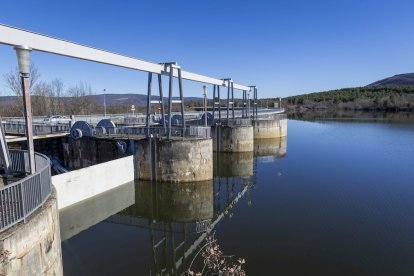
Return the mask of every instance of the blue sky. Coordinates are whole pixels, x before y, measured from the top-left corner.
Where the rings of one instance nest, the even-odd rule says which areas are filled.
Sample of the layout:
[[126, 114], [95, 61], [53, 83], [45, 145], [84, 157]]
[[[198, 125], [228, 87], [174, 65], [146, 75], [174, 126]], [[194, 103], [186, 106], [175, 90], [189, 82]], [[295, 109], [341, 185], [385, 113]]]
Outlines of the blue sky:
[[[183, 69], [218, 78], [231, 77], [238, 83], [258, 86], [260, 97], [284, 96], [347, 87], [362, 86], [385, 77], [401, 73], [414, 72], [414, 37], [412, 33], [414, 22], [414, 1], [335, 0], [231, 1], [78, 1], [54, 1], [46, 0], [28, 1], [2, 0], [0, 7], [0, 23], [10, 25], [154, 62], [177, 61]], [[32, 58], [45, 80], [61, 78], [67, 87], [81, 81], [89, 83], [95, 92], [100, 93], [104, 88], [111, 93], [145, 93], [146, 73], [34, 52]], [[8, 46], [0, 46], [0, 72], [1, 76], [16, 66], [15, 52]], [[198, 96], [202, 94], [201, 84], [185, 82], [185, 96]], [[6, 92], [3, 79], [0, 77], [0, 91], [3, 96]]]

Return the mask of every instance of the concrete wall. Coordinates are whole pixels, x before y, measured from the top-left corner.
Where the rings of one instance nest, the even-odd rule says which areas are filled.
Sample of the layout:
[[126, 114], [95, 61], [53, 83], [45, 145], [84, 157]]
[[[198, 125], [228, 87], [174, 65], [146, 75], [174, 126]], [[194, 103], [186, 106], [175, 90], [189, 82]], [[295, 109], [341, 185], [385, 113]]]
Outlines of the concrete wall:
[[225, 152], [253, 152], [253, 126], [212, 126], [213, 148], [214, 151]]
[[[184, 139], [168, 140], [154, 139], [156, 146], [156, 167], [157, 181], [168, 182], [189, 182], [209, 180], [213, 179], [213, 168], [212, 143], [212, 139]], [[151, 180], [151, 147], [149, 139], [136, 140], [136, 157], [138, 164], [138, 169], [139, 179], [144, 180]]]
[[134, 180], [134, 156], [130, 156], [118, 159], [92, 166], [81, 169], [58, 175], [52, 177], [52, 182], [57, 191], [58, 205], [59, 209], [61, 209], [109, 190]]
[[128, 153], [123, 153], [119, 151], [115, 144], [116, 142], [115, 140], [105, 139], [99, 139], [91, 137], [84, 137], [76, 141], [68, 136], [62, 144], [63, 150], [63, 159], [62, 161], [64, 166], [69, 169], [72, 170], [83, 168], [101, 163], [110, 161], [119, 158], [124, 157], [128, 155]]
[[45, 203], [43, 207], [35, 212], [27, 219], [25, 223], [21, 223], [0, 234], [0, 255], [3, 255], [0, 259], [0, 275], [63, 275], [61, 248], [61, 242], [59, 228], [59, 222], [56, 195], [54, 191], [51, 196]]
[[257, 120], [253, 121], [254, 131], [254, 139], [259, 139], [278, 138], [287, 136], [287, 119], [273, 119], [271, 120]]

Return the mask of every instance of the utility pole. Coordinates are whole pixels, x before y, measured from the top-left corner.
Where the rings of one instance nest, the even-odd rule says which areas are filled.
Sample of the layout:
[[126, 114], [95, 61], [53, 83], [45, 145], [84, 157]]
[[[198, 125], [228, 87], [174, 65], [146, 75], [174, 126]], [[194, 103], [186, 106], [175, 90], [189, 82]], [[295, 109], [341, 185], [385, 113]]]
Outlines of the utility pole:
[[35, 164], [34, 149], [33, 136], [32, 115], [30, 93], [30, 58], [31, 48], [27, 46], [15, 46], [14, 48], [16, 51], [18, 61], [18, 65], [20, 73], [22, 90], [23, 99], [24, 115], [26, 131], [27, 143], [28, 152], [29, 156], [29, 166], [31, 174], [35, 173]]
[[205, 115], [204, 113], [205, 119], [205, 127], [207, 127], [207, 87], [205, 84], [203, 87], [204, 94], [203, 92], [204, 100], [204, 109]]

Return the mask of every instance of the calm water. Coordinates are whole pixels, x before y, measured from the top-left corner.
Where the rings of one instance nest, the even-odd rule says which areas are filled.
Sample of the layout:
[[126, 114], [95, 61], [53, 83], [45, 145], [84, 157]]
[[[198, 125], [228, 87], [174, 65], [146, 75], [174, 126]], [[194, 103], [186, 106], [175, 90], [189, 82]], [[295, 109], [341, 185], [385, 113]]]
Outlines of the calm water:
[[[168, 271], [179, 274], [188, 267], [199, 247], [203, 245], [206, 230], [214, 234], [224, 254], [246, 258], [245, 269], [248, 275], [414, 275], [414, 124], [366, 120], [304, 122], [289, 120], [287, 140], [262, 141], [256, 144], [254, 154], [216, 155], [215, 181], [178, 185], [139, 183], [131, 183], [65, 210], [60, 214], [65, 275], [153, 275]], [[201, 260], [196, 257], [193, 267]]]

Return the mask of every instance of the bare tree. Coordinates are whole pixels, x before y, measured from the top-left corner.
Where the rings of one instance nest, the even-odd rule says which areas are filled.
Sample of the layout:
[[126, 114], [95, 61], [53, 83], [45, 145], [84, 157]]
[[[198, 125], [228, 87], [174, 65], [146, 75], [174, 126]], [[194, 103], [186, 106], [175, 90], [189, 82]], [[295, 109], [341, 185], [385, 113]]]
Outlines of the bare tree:
[[[23, 116], [23, 108], [22, 93], [20, 73], [17, 67], [15, 70], [8, 73], [4, 75], [4, 79], [7, 87], [13, 95], [17, 96], [17, 101], [14, 105], [15, 111], [15, 115], [22, 116]], [[30, 89], [32, 93], [33, 91], [32, 87], [33, 88], [36, 84], [40, 77], [40, 74], [34, 64], [32, 64], [30, 68]]]
[[[21, 82], [20, 73], [17, 67], [15, 70], [5, 74], [4, 78], [6, 83], [6, 87], [15, 95], [18, 96], [22, 96]], [[32, 89], [36, 84], [38, 81], [40, 77], [40, 73], [38, 72], [37, 68], [33, 63], [30, 68], [30, 88], [33, 93]]]
[[64, 86], [62, 80], [55, 78], [57, 79], [52, 80], [50, 84], [51, 93], [53, 98], [52, 99], [52, 113], [55, 114], [63, 114], [67, 111], [65, 109], [63, 90]]
[[71, 99], [68, 107], [70, 114], [90, 114], [95, 111], [96, 105], [91, 98], [92, 94], [92, 89], [89, 84], [83, 82], [79, 82], [76, 86], [70, 87], [67, 92], [68, 95]]

